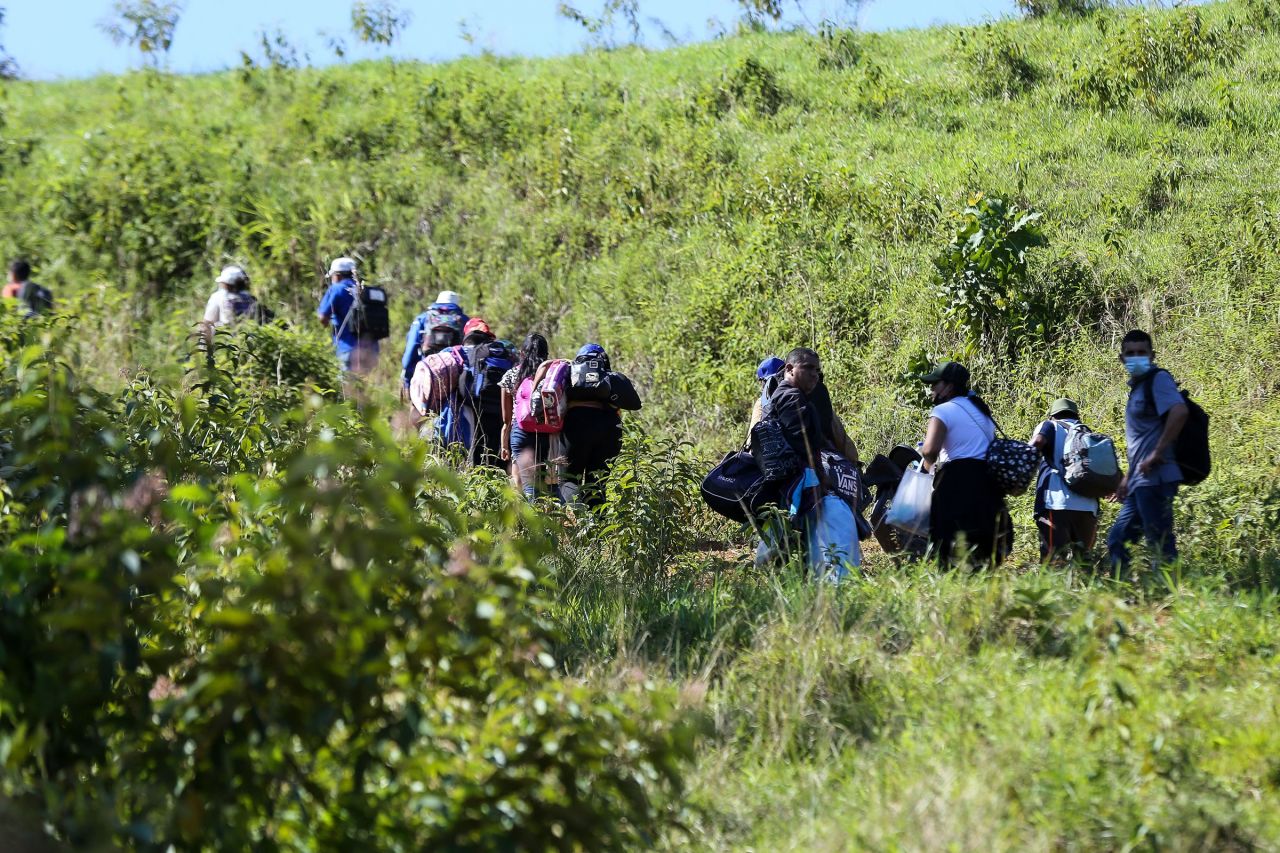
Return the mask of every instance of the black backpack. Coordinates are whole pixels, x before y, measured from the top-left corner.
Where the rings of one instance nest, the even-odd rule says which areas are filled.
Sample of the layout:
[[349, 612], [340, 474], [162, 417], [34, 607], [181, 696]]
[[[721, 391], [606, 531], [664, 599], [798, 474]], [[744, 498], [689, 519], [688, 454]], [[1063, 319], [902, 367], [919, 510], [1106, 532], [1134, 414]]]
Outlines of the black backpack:
[[[1210, 417], [1202, 407], [1194, 401], [1186, 390], [1179, 387], [1180, 394], [1188, 409], [1188, 417], [1175, 443], [1174, 456], [1182, 474], [1184, 485], [1196, 485], [1207, 479], [1211, 471], [1211, 453], [1209, 437]], [[1167, 372], [1160, 367], [1149, 371], [1142, 384], [1145, 394], [1145, 403], [1148, 411], [1154, 414], [1153, 385], [1157, 373]]]
[[496, 340], [471, 347], [468, 367], [470, 378], [469, 392], [479, 412], [483, 414], [502, 414], [500, 381], [503, 377], [515, 364], [515, 355], [510, 343], [500, 340]]
[[388, 338], [390, 334], [388, 295], [385, 289], [378, 285], [371, 285], [360, 283], [357, 287], [356, 299], [351, 309], [355, 312], [354, 325], [357, 336], [361, 338], [369, 338], [378, 341]]
[[803, 467], [800, 458], [787, 440], [781, 425], [777, 420], [771, 417], [765, 417], [752, 427], [750, 433], [750, 452], [765, 479], [771, 482], [786, 480], [795, 475]]
[[24, 284], [19, 293], [20, 298], [30, 312], [34, 314], [45, 314], [51, 312], [53, 308], [53, 295], [49, 289], [37, 283], [28, 281]]
[[609, 384], [609, 361], [598, 355], [587, 355], [575, 358], [571, 367], [569, 397], [570, 401], [587, 401], [608, 402], [612, 394]]

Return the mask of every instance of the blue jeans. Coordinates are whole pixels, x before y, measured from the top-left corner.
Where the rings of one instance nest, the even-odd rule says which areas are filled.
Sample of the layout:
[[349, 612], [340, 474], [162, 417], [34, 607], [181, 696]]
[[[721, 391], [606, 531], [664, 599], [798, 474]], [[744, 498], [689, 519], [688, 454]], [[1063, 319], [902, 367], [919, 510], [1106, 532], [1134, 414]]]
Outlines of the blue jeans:
[[1130, 563], [1130, 545], [1144, 537], [1152, 551], [1153, 566], [1171, 562], [1177, 558], [1176, 540], [1173, 528], [1173, 502], [1178, 490], [1178, 483], [1142, 486], [1130, 490], [1107, 536], [1108, 552], [1113, 569], [1128, 570]]

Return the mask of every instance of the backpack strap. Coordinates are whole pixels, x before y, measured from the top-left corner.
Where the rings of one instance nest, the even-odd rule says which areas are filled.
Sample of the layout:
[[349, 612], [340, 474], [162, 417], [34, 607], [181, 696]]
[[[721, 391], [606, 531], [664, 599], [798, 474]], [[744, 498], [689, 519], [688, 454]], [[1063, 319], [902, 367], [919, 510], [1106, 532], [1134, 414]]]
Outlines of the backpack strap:
[[1139, 387], [1143, 388], [1145, 395], [1145, 409], [1153, 416], [1157, 414], [1153, 396], [1153, 388], [1155, 379], [1158, 373], [1168, 373], [1168, 371], [1159, 367], [1153, 367], [1143, 378], [1139, 384], [1131, 389], [1130, 396], [1136, 392]]

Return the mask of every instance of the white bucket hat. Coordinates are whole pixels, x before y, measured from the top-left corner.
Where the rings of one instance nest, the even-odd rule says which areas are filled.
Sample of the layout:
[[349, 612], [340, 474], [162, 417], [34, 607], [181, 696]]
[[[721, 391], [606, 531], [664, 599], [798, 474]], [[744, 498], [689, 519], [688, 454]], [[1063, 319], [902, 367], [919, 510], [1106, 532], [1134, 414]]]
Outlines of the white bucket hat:
[[436, 298], [436, 302], [442, 304], [448, 304], [461, 305], [461, 298], [459, 294], [453, 291], [446, 290], [440, 292]]

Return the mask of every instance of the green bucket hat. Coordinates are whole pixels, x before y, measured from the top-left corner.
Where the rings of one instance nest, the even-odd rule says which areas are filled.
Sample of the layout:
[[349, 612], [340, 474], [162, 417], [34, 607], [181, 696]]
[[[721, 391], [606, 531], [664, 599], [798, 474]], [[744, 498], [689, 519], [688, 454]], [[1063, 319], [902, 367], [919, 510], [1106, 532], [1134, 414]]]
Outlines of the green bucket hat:
[[1076, 402], [1067, 398], [1060, 398], [1053, 403], [1049, 408], [1048, 417], [1053, 418], [1063, 414], [1069, 414], [1078, 418], [1079, 416], [1079, 408]]

